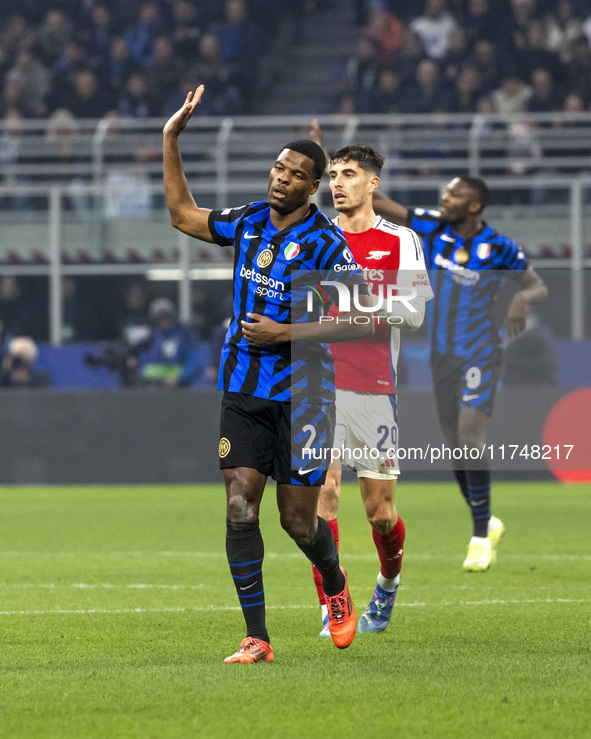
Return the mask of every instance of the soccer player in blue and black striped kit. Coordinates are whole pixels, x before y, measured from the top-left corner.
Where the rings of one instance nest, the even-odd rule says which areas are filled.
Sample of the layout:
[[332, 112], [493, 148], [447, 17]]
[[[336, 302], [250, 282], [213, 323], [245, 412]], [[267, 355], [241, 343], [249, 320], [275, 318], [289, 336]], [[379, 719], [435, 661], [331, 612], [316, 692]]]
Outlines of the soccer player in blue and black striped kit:
[[[222, 352], [218, 386], [223, 392], [219, 454], [226, 489], [227, 505], [226, 552], [248, 632], [238, 651], [223, 660], [227, 663], [272, 662], [274, 656], [266, 626], [262, 568], [264, 552], [259, 523], [259, 508], [268, 475], [276, 480], [281, 525], [320, 572], [329, 607], [329, 628], [336, 647], [346, 648], [355, 636], [356, 620], [344, 570], [340, 566], [335, 540], [327, 523], [316, 514], [319, 489], [325, 478], [332, 445], [334, 425], [334, 369], [327, 342], [353, 340], [374, 334], [374, 324], [359, 307], [370, 305], [367, 288], [341, 231], [309, 201], [317, 190], [327, 162], [322, 149], [311, 140], [293, 141], [282, 149], [269, 174], [268, 200], [220, 210], [199, 209], [188, 190], [177, 139], [198, 106], [204, 91], [201, 85], [165, 125], [163, 135], [164, 181], [167, 203], [173, 226], [200, 240], [235, 247], [233, 315]], [[332, 281], [336, 287], [356, 288], [360, 300], [338, 322], [324, 319], [322, 302], [310, 300], [313, 291], [303, 289], [315, 279]], [[306, 456], [310, 448], [320, 456]]]
[[[543, 300], [548, 291], [518, 244], [483, 221], [482, 213], [489, 200], [488, 186], [480, 178], [464, 176], [451, 179], [442, 195], [439, 210], [408, 209], [382, 195], [374, 195], [374, 209], [388, 220], [411, 228], [422, 237], [426, 262], [435, 296], [429, 307], [431, 362], [435, 395], [440, 422], [447, 444], [452, 448], [475, 448], [480, 452], [485, 446], [488, 420], [491, 414], [501, 363], [501, 341], [493, 314], [493, 306], [505, 272], [509, 271], [522, 288], [513, 297], [505, 321], [509, 338], [514, 338], [524, 329], [528, 305]], [[473, 533], [463, 566], [466, 571], [486, 571], [496, 557], [497, 545], [504, 531], [503, 523], [490, 512], [490, 472], [485, 454], [482, 460], [472, 461], [469, 452], [464, 458], [454, 461], [454, 473], [472, 515]]]

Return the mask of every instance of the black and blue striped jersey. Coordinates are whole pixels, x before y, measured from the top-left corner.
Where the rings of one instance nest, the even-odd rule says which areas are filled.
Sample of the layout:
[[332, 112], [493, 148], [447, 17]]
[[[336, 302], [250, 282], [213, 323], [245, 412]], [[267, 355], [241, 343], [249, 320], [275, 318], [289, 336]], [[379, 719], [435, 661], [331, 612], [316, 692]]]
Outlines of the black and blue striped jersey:
[[330, 308], [330, 301], [319, 283], [322, 279], [343, 282], [351, 289], [358, 284], [360, 292], [367, 292], [360, 268], [356, 264], [341, 230], [313, 205], [306, 217], [283, 231], [278, 231], [270, 220], [270, 205], [266, 202], [254, 202], [243, 206], [212, 211], [209, 216], [209, 228], [215, 242], [222, 246], [234, 245], [233, 317], [227, 332], [221, 357], [218, 389], [280, 401], [288, 400], [297, 395], [299, 402], [331, 402], [335, 399], [334, 368], [328, 344], [305, 342], [284, 343], [262, 348], [253, 346], [243, 337], [240, 322], [250, 313], [262, 314], [280, 323], [295, 323], [301, 321], [316, 321]]
[[429, 305], [429, 326], [432, 351], [455, 356], [466, 357], [490, 353], [501, 348], [501, 340], [494, 316], [494, 304], [499, 290], [503, 282], [503, 272], [508, 270], [521, 271], [528, 267], [528, 261], [521, 247], [513, 240], [499, 233], [487, 224], [483, 224], [482, 230], [471, 239], [464, 239], [456, 233], [449, 222], [442, 219], [438, 211], [417, 208], [408, 210], [409, 226], [423, 238], [426, 265], [430, 273], [435, 298]]

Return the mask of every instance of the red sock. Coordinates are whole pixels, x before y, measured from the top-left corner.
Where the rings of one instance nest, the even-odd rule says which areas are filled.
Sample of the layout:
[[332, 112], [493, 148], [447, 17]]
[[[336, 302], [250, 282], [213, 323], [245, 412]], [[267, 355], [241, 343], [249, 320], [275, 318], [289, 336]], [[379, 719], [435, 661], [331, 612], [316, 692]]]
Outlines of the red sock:
[[390, 579], [394, 578], [400, 573], [402, 562], [405, 537], [405, 527], [401, 518], [399, 517], [395, 526], [388, 534], [382, 534], [372, 528], [373, 539], [379, 556], [381, 566], [381, 572], [384, 577]]
[[[312, 564], [313, 575], [320, 605], [324, 605], [326, 601], [325, 595], [322, 586], [322, 578], [316, 567]], [[336, 545], [338, 551], [339, 545], [339, 531], [337, 518], [327, 521], [335, 539]]]

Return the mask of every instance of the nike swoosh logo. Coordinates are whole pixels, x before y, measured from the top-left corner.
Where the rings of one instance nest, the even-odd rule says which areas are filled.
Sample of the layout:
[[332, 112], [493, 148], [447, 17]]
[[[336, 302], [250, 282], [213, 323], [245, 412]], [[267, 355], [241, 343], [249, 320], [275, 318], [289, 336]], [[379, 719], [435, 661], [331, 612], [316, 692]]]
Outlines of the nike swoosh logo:
[[244, 238], [249, 239], [255, 238], [256, 236], [256, 234], [252, 233], [253, 234], [248, 233], [244, 233]]
[[318, 467], [312, 468], [305, 470], [300, 467], [298, 471], [299, 474], [302, 475], [308, 474], [318, 469]]
[[239, 586], [239, 589], [242, 590], [247, 590], [253, 587], [258, 581], [256, 581], [247, 586]]
[[474, 394], [470, 395], [466, 395], [462, 396], [462, 401], [465, 402], [469, 402], [470, 400], [478, 398], [480, 396], [477, 394]]

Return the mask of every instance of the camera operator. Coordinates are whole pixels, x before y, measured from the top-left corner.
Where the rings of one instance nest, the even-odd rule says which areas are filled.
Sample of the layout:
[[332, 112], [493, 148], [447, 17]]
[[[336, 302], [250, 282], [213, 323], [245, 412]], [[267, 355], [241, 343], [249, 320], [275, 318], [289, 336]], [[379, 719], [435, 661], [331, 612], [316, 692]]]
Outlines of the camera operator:
[[7, 351], [3, 357], [0, 366], [0, 387], [22, 388], [45, 387], [49, 385], [49, 373], [36, 370], [34, 366], [38, 356], [38, 349], [34, 341], [27, 337], [15, 337], [8, 342]]
[[[138, 373], [141, 384], [173, 388], [190, 385], [199, 375], [203, 369], [200, 362], [196, 337], [191, 328], [177, 321], [175, 308], [172, 302], [164, 297], [152, 301], [149, 308], [149, 316], [152, 327], [151, 340], [149, 346], [138, 353], [137, 358]], [[127, 361], [133, 363], [136, 357], [132, 357]]]

